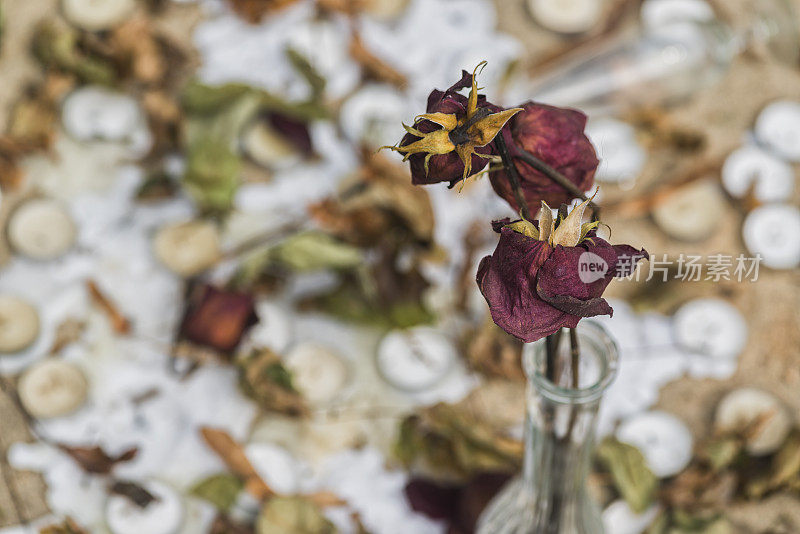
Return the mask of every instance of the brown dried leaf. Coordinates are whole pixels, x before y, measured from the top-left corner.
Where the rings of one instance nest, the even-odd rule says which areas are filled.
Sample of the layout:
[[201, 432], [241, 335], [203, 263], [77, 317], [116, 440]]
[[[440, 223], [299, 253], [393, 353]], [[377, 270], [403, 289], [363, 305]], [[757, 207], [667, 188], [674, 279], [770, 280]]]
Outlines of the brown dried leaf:
[[251, 526], [236, 522], [234, 522], [231, 518], [224, 514], [218, 514], [215, 518], [209, 530], [209, 534], [255, 534], [255, 529]]
[[109, 299], [104, 294], [100, 289], [96, 282], [92, 280], [87, 280], [87, 288], [93, 303], [101, 309], [108, 317], [115, 332], [122, 335], [130, 333], [131, 325], [129, 321]]
[[129, 19], [114, 29], [109, 38], [108, 45], [113, 49], [118, 62], [127, 65], [131, 78], [147, 84], [157, 84], [163, 80], [167, 73], [168, 65], [154, 33], [152, 24], [146, 17], [138, 16]]
[[470, 367], [481, 373], [490, 377], [499, 377], [521, 382], [526, 379], [521, 364], [521, 358], [523, 343], [516, 338], [506, 333], [491, 320], [486, 320], [483, 325], [469, 335], [464, 344], [468, 363]]
[[70, 517], [66, 517], [61, 523], [49, 525], [41, 528], [38, 534], [90, 534], [80, 526]]
[[200, 430], [202, 436], [211, 449], [219, 456], [231, 471], [245, 479], [245, 489], [254, 496], [260, 499], [275, 494], [260, 477], [248, 459], [242, 446], [238, 443], [225, 431], [204, 426]]
[[254, 24], [258, 24], [264, 17], [270, 13], [283, 9], [296, 2], [298, 0], [228, 0], [228, 3], [234, 12], [248, 22]]
[[73, 458], [85, 472], [96, 474], [109, 474], [117, 463], [126, 462], [135, 458], [138, 452], [138, 448], [133, 447], [114, 457], [110, 456], [100, 446], [86, 447], [74, 447], [61, 444], [57, 444], [58, 448]]
[[268, 349], [262, 349], [253, 353], [239, 362], [241, 373], [240, 379], [242, 387], [245, 393], [258, 402], [262, 409], [292, 416], [302, 416], [307, 414], [308, 407], [304, 397], [293, 387], [291, 374], [283, 365], [279, 356]]
[[113, 494], [119, 495], [125, 497], [141, 508], [145, 508], [154, 501], [158, 500], [156, 497], [139, 484], [129, 481], [115, 481], [111, 486], [109, 491]]
[[68, 318], [58, 325], [56, 331], [54, 341], [49, 351], [49, 354], [57, 354], [65, 347], [79, 340], [84, 331], [86, 326], [85, 322], [72, 318]]
[[354, 31], [350, 44], [349, 50], [353, 59], [362, 66], [366, 77], [374, 80], [391, 84], [399, 88], [404, 88], [407, 84], [407, 80], [405, 76], [383, 60], [378, 57], [368, 50], [363, 43], [358, 33]]

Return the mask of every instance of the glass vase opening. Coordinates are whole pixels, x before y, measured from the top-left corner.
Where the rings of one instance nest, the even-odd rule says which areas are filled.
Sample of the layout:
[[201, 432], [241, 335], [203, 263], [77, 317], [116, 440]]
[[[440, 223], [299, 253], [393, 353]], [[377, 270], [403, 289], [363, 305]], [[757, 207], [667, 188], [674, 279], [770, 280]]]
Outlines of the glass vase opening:
[[585, 320], [580, 323], [573, 337], [566, 328], [558, 335], [526, 345], [523, 354], [523, 363], [528, 379], [525, 431], [525, 458], [522, 472], [497, 495], [482, 514], [477, 531], [482, 534], [600, 534], [604, 532], [600, 511], [587, 490], [587, 481], [594, 447], [598, 410], [603, 394], [616, 377], [618, 353], [614, 343], [600, 323]]

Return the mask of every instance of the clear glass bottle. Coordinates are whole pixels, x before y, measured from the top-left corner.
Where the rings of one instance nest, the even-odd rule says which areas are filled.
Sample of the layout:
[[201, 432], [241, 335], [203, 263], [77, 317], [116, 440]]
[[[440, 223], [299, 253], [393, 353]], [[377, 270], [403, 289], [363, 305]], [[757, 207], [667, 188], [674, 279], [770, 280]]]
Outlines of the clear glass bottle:
[[735, 56], [749, 47], [766, 46], [772, 56], [788, 65], [796, 65], [798, 58], [798, 34], [791, 6], [786, 0], [753, 0], [749, 26], [736, 28], [716, 19], [708, 21], [678, 21], [660, 27], [625, 33], [602, 44], [595, 43], [576, 50], [571, 56], [533, 81], [533, 85], [526, 88], [528, 95], [534, 95], [534, 100], [554, 105], [575, 107], [590, 115], [622, 113], [638, 107], [668, 104], [678, 102], [715, 83], [726, 74]]
[[528, 378], [527, 411], [525, 435], [525, 458], [523, 472], [503, 489], [484, 511], [478, 524], [479, 534], [600, 534], [604, 532], [599, 509], [588, 493], [587, 482], [593, 450], [599, 404], [604, 392], [616, 375], [618, 354], [615, 344], [599, 323], [585, 320], [578, 324], [577, 338], [580, 349], [578, 384], [574, 388], [569, 332], [564, 329], [556, 360], [556, 377], [553, 382], [544, 376], [547, 358], [545, 340], [527, 345], [523, 355], [523, 362]]

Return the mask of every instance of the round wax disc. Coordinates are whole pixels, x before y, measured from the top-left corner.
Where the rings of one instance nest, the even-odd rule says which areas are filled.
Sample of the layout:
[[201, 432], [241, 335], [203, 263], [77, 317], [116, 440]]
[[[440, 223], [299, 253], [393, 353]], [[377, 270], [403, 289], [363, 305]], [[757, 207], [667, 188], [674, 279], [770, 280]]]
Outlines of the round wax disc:
[[180, 496], [174, 489], [164, 483], [151, 480], [141, 485], [156, 498], [144, 508], [139, 506], [126, 497], [119, 495], [111, 495], [108, 499], [106, 507], [106, 519], [112, 534], [175, 534], [179, 529], [183, 521], [184, 505]]
[[458, 356], [456, 347], [446, 335], [430, 327], [416, 327], [408, 330], [396, 330], [389, 333], [381, 340], [377, 355], [377, 366], [382, 375], [389, 383], [398, 388], [412, 391], [425, 389], [435, 384], [445, 376]]
[[665, 26], [672, 23], [689, 21], [704, 22], [712, 21], [715, 17], [714, 12], [710, 5], [705, 0], [646, 0], [641, 7], [640, 14], [642, 22], [645, 27], [652, 28]]
[[295, 385], [311, 403], [325, 403], [335, 399], [348, 382], [350, 373], [347, 363], [338, 353], [323, 345], [313, 342], [305, 342], [297, 345], [285, 356], [284, 360], [287, 366], [292, 372]]
[[603, 3], [597, 0], [528, 0], [529, 9], [536, 21], [544, 27], [555, 32], [572, 34], [584, 32], [590, 30], [599, 22], [602, 12]]
[[678, 344], [685, 349], [716, 358], [736, 358], [741, 352], [744, 347], [747, 336], [747, 325], [739, 310], [724, 300], [713, 298], [700, 298], [688, 302], [681, 306], [673, 317], [673, 327]]
[[795, 101], [781, 100], [772, 103], [765, 107], [757, 118], [755, 126], [755, 134], [758, 141], [779, 155], [794, 162], [800, 162], [800, 103]]
[[[765, 455], [777, 451], [783, 443], [792, 427], [792, 422], [786, 410], [780, 401], [770, 393], [754, 388], [741, 388], [728, 393], [718, 405], [715, 417], [715, 431], [722, 433], [728, 433], [747, 432], [746, 448], [752, 455]], [[751, 431], [754, 426], [756, 431]]]
[[30, 303], [17, 297], [9, 295], [0, 295], [0, 353], [11, 353], [19, 351], [31, 345], [36, 339], [40, 330], [40, 324], [38, 312]]
[[702, 180], [681, 188], [662, 200], [654, 207], [652, 215], [659, 228], [673, 238], [685, 241], [697, 241], [707, 238], [715, 231], [726, 208], [726, 201], [717, 183], [710, 180]]
[[142, 112], [136, 100], [125, 94], [113, 91], [104, 87], [92, 86], [86, 86], [73, 91], [65, 98], [62, 108], [62, 122], [67, 133], [76, 140], [81, 141], [103, 140], [108, 141], [122, 141], [130, 139], [145, 120]]
[[755, 209], [747, 215], [743, 227], [743, 238], [746, 246], [753, 255], [760, 254], [762, 264], [774, 269], [790, 269], [800, 265], [800, 208], [787, 204], [770, 204]]
[[621, 424], [616, 433], [616, 437], [621, 441], [637, 447], [643, 454], [651, 471], [660, 478], [665, 478], [678, 474], [688, 465], [692, 457], [693, 437], [687, 426], [677, 417], [662, 411], [651, 411], [632, 416]]
[[85, 376], [81, 369], [73, 364], [59, 359], [49, 358], [37, 363], [28, 368], [19, 380], [18, 391], [20, 400], [30, 414], [38, 418], [50, 418], [57, 417], [71, 413], [84, 404], [87, 396], [88, 384]]
[[65, 18], [74, 25], [82, 29], [90, 31], [97, 31], [106, 30], [118, 25], [124, 21], [136, 7], [136, 0], [62, 0], [62, 8]]
[[597, 152], [600, 163], [595, 176], [598, 181], [610, 183], [628, 182], [634, 180], [640, 172], [646, 160], [647, 155], [642, 146], [636, 140], [634, 128], [625, 122], [609, 118], [588, 121], [586, 132]]
[[172, 271], [184, 277], [190, 277], [212, 266], [221, 256], [219, 232], [215, 224], [207, 221], [196, 220], [166, 225], [158, 230], [153, 243], [155, 253], [158, 259]]
[[14, 250], [30, 258], [40, 260], [49, 260], [57, 258], [67, 252], [74, 244], [77, 236], [77, 232], [74, 221], [63, 205], [53, 199], [41, 198], [35, 198], [25, 202], [12, 211], [7, 227], [7, 234], [9, 242]]
[[729, 155], [724, 164], [721, 173], [723, 186], [733, 197], [743, 198], [752, 187], [755, 198], [762, 202], [775, 202], [787, 200], [792, 194], [794, 190], [794, 172], [791, 166], [779, 158], [755, 146], [746, 146], [738, 149]]

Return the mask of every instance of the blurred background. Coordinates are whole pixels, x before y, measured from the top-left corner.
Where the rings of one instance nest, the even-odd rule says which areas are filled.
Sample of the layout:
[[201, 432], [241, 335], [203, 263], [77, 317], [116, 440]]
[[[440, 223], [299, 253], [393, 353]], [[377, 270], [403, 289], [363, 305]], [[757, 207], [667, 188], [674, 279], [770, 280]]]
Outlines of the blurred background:
[[601, 405], [598, 439], [635, 448], [631, 478], [615, 476], [614, 458], [594, 461], [590, 481], [609, 533], [684, 532], [800, 533], [800, 435], [796, 429], [800, 399], [800, 209], [796, 175], [800, 158], [800, 0], [6, 0], [0, 4], [0, 422], [0, 533], [407, 533], [472, 532], [481, 509], [502, 484], [521, 469], [525, 379], [519, 360], [523, 345], [494, 326], [474, 281], [478, 261], [497, 245], [488, 221], [514, 214], [493, 192], [486, 176], [469, 179], [463, 188], [415, 187], [399, 155], [376, 149], [397, 143], [434, 88], [445, 89], [486, 59], [479, 83], [489, 100], [508, 107], [530, 100], [582, 109], [601, 163], [596, 175], [597, 197], [611, 241], [648, 249], [651, 256], [631, 279], [614, 282], [606, 293], [616, 313], [600, 319], [620, 347], [620, 372]]

